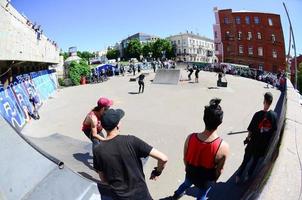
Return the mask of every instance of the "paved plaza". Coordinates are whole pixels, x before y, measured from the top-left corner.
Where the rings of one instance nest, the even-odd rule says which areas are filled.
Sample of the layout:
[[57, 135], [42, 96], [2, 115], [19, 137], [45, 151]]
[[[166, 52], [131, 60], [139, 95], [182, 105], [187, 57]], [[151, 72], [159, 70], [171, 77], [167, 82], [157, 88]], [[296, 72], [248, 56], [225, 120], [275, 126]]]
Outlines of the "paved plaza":
[[[229, 134], [245, 131], [254, 113], [263, 108], [263, 94], [269, 90], [274, 96], [272, 107], [273, 110], [281, 93], [276, 89], [267, 87], [265, 83], [237, 76], [227, 75], [228, 88], [216, 88], [217, 75], [213, 72], [200, 71], [199, 76], [199, 83], [180, 81], [178, 85], [151, 84], [155, 73], [147, 70], [148, 74], [145, 79], [145, 92], [138, 95], [138, 82], [128, 82], [132, 75], [112, 77], [109, 81], [97, 84], [83, 85], [61, 89], [50, 99], [45, 103], [40, 110], [41, 119], [37, 121], [33, 120], [26, 125], [22, 132], [38, 145], [42, 149], [61, 160], [70, 168], [84, 176], [93, 180], [97, 180], [99, 176], [92, 170], [91, 143], [81, 131], [82, 122], [88, 111], [94, 107], [99, 97], [104, 96], [114, 100], [113, 108], [122, 108], [126, 113], [121, 126], [121, 134], [131, 134], [137, 136], [166, 154], [169, 158], [168, 164], [163, 173], [157, 181], [146, 181], [153, 199], [160, 199], [170, 196], [184, 179], [183, 148], [185, 139], [190, 133], [204, 130], [203, 116], [204, 106], [208, 104], [211, 98], [218, 97], [222, 99], [221, 106], [224, 111], [224, 117], [222, 125], [217, 129], [218, 133], [230, 146], [230, 154], [225, 166], [224, 172], [219, 179], [217, 185], [208, 195], [214, 199], [232, 199], [229, 197], [236, 195], [232, 191], [236, 187], [230, 178], [235, 172], [241, 163], [244, 152], [243, 141], [248, 133]], [[143, 168], [147, 179], [157, 162], [150, 158]], [[182, 79], [187, 78], [187, 72], [182, 69], [181, 74]], [[214, 195], [215, 191], [228, 191], [226, 195], [219, 192]], [[181, 199], [193, 199], [189, 194]]]

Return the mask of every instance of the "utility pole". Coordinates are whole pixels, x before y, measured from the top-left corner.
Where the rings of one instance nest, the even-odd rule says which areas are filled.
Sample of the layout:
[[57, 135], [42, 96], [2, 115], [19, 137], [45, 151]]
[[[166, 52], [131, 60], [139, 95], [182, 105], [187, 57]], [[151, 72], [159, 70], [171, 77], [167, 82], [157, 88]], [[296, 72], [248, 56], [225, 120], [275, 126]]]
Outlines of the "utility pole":
[[294, 35], [292, 26], [291, 21], [289, 16], [288, 11], [284, 2], [283, 1], [283, 5], [285, 9], [287, 16], [290, 26], [290, 33], [293, 39], [294, 52], [295, 58], [295, 89], [297, 89], [297, 60], [296, 51], [296, 47]]

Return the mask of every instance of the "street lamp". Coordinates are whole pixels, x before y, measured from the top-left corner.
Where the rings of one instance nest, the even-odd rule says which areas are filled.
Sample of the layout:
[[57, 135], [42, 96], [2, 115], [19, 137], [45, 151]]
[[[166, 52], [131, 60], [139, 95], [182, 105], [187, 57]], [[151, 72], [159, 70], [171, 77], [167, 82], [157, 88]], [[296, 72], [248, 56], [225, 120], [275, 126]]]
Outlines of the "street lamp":
[[294, 35], [292, 26], [291, 22], [286, 6], [284, 2], [283, 1], [283, 5], [285, 9], [289, 23], [290, 27], [290, 35], [292, 35], [293, 41], [294, 50], [295, 58], [295, 89], [297, 89], [297, 60], [296, 51], [296, 47]]

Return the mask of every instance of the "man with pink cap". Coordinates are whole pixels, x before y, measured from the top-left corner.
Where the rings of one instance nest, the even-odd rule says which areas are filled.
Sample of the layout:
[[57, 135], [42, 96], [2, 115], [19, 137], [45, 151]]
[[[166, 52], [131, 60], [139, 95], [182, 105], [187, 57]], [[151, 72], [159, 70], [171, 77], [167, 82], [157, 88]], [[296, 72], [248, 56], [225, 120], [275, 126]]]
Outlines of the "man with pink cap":
[[100, 140], [104, 140], [104, 136], [102, 132], [102, 128], [101, 124], [100, 119], [104, 112], [104, 111], [108, 110], [113, 103], [113, 101], [107, 98], [103, 97], [101, 97], [97, 102], [97, 106], [94, 107], [86, 116], [83, 122], [82, 126], [82, 130], [88, 138], [92, 141], [93, 145], [98, 144]]

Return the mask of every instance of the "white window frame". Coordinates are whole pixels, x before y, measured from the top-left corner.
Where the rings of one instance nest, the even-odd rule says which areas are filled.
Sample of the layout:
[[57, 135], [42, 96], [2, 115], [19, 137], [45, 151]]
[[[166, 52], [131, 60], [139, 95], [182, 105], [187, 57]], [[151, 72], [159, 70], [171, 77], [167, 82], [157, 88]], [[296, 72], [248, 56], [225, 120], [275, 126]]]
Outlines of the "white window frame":
[[272, 18], [268, 18], [268, 22], [269, 26], [273, 26], [273, 22]]
[[257, 39], [261, 40], [262, 38], [261, 32], [257, 32]]
[[263, 56], [263, 47], [258, 47], [258, 56]]
[[277, 57], [277, 52], [274, 48], [272, 51], [272, 56], [273, 58], [277, 58], [278, 56]]
[[252, 32], [248, 32], [247, 40], [251, 40], [252, 38]]
[[239, 50], [238, 48], [239, 54], [243, 54], [244, 52], [244, 46], [243, 45], [239, 45]]
[[249, 46], [251, 47], [248, 47], [248, 55], [253, 55], [253, 47]]

